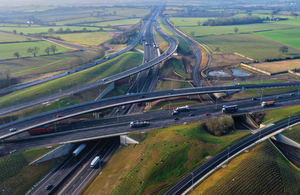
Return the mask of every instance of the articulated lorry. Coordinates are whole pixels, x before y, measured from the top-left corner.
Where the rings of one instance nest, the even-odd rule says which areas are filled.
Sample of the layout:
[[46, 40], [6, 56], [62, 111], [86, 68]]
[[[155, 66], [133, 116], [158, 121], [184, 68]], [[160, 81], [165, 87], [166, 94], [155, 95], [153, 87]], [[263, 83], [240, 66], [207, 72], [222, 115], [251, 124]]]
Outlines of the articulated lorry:
[[74, 150], [72, 154], [73, 154], [74, 157], [78, 156], [78, 155], [86, 146], [86, 144], [82, 144]]
[[137, 122], [131, 122], [130, 125], [131, 128], [135, 128], [140, 127], [149, 126], [149, 122], [145, 121], [139, 121]]
[[275, 103], [275, 101], [264, 101], [266, 102], [262, 102], [261, 105], [263, 107], [273, 106]]
[[182, 112], [185, 111], [189, 111], [189, 107], [187, 104], [186, 106], [180, 107], [178, 107], [174, 108], [174, 111]]

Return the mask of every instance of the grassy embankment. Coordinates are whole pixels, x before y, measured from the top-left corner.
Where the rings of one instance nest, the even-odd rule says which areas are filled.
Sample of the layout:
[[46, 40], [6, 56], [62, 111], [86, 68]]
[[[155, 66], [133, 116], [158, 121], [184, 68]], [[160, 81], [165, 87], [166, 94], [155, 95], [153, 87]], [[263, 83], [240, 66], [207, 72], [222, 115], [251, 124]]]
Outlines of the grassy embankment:
[[12, 154], [0, 158], [0, 191], [5, 190], [5, 194], [13, 194], [20, 195], [24, 193], [33, 185], [45, 175], [53, 166], [57, 164], [57, 163], [60, 158], [55, 159], [54, 161], [50, 160], [31, 166], [29, 166], [29, 163], [41, 156], [45, 154], [59, 146], [57, 145], [48, 150], [46, 147], [30, 149], [23, 151], [18, 151]]
[[[28, 42], [14, 43], [0, 44], [0, 48], [1, 52], [0, 55], [0, 59], [6, 59], [17, 58], [12, 55], [16, 52], [20, 52], [19, 53], [21, 57], [33, 56], [33, 54], [32, 53], [28, 53], [27, 50], [30, 46], [31, 48], [35, 47], [39, 47], [40, 49], [37, 55], [45, 55], [47, 54], [43, 51], [48, 47], [51, 47], [51, 45], [55, 45], [55, 44], [47, 42], [48, 41], [40, 41], [36, 42]], [[67, 51], [68, 49], [65, 48], [60, 46], [56, 45], [57, 50], [56, 53]]]
[[60, 90], [63, 91], [73, 88], [79, 86], [99, 80], [100, 78], [104, 78], [121, 72], [134, 67], [142, 61], [142, 54], [136, 53], [128, 52], [106, 62], [91, 68], [81, 71], [77, 73], [66, 76], [34, 87], [14, 92], [1, 98], [0, 103], [1, 105], [5, 105], [5, 107], [16, 104], [15, 102], [10, 100], [18, 98], [18, 102], [21, 103], [43, 97], [49, 95], [50, 90], [51, 94], [58, 93]]
[[[300, 106], [298, 105], [294, 106], [291, 106], [283, 108], [275, 109], [271, 110], [266, 112], [266, 114], [263, 119], [263, 123], [264, 122], [268, 121], [268, 123], [274, 122], [279, 120], [280, 121], [289, 119], [287, 118], [289, 117], [287, 116], [298, 115], [300, 114]], [[275, 105], [276, 107], [276, 102]]]
[[182, 177], [199, 165], [206, 161], [206, 156], [213, 156], [228, 146], [231, 142], [247, 133], [243, 131], [236, 131], [231, 134], [219, 137], [213, 136], [209, 134], [201, 127], [201, 123], [194, 123], [187, 125], [175, 126], [167, 128], [150, 131], [144, 134], [134, 133], [129, 135], [135, 139], [141, 141], [138, 145], [123, 146], [117, 150], [102, 170], [102, 174], [97, 177], [83, 194], [161, 194], [177, 182]]
[[190, 52], [190, 48], [187, 42], [177, 35], [170, 29], [167, 27], [162, 18], [159, 18], [157, 22], [158, 22], [160, 27], [162, 31], [170, 36], [172, 36], [177, 41], [178, 45], [177, 52], [180, 53], [186, 53]]
[[154, 34], [156, 42], [160, 49], [161, 53], [165, 52], [169, 47], [169, 42], [161, 35], [157, 32], [155, 28], [154, 29]]
[[235, 158], [224, 168], [217, 171], [204, 180], [191, 194], [195, 195], [206, 194], [204, 195], [227, 194], [298, 194], [300, 186], [299, 184], [300, 178], [300, 172], [293, 167], [277, 150], [268, 140], [252, 148], [248, 153], [244, 153]]
[[10, 71], [11, 76], [18, 79], [19, 83], [31, 81], [50, 76], [62, 71], [66, 71], [83, 65], [83, 64], [88, 62], [91, 58], [95, 58], [97, 55], [96, 53], [86, 52], [72, 52], [74, 53], [69, 53], [57, 55], [40, 56], [33, 58], [23, 58], [5, 61], [1, 61], [0, 68], [3, 73]]
[[294, 126], [290, 129], [292, 130], [287, 130], [282, 132], [282, 134], [288, 136], [288, 137], [293, 139], [294, 140], [298, 142], [300, 142], [300, 125], [295, 125], [297, 126]]
[[[23, 36], [15, 34], [6, 33], [0, 32], [0, 43], [5, 42], [20, 42], [27, 41], [27, 39], [28, 37]], [[33, 38], [30, 39], [33, 40], [37, 40], [39, 39]]]
[[[241, 85], [254, 84], [269, 83], [276, 83], [287, 82], [284, 80], [264, 80], [260, 81], [262, 80], [258, 80], [256, 81], [246, 81], [238, 82], [240, 81], [235, 81], [235, 85]], [[226, 82], [224, 83], [218, 82], [215, 84], [220, 85], [234, 85], [234, 83], [232, 82]]]

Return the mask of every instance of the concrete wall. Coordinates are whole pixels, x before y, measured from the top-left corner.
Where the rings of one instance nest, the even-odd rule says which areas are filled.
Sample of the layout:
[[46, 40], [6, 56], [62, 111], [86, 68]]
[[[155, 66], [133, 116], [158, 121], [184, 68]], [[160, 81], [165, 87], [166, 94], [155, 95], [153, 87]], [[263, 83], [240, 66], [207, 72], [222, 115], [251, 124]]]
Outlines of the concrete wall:
[[279, 142], [292, 146], [298, 148], [300, 148], [300, 144], [296, 142], [281, 134], [278, 134], [274, 136], [271, 138]]
[[50, 152], [39, 158], [30, 163], [29, 165], [32, 165], [49, 160], [59, 157], [64, 156], [69, 154], [74, 150], [76, 145], [74, 144], [65, 144], [67, 145], [63, 145]]
[[300, 73], [297, 73], [291, 70], [288, 70], [289, 73], [296, 74], [294, 75], [300, 76]]
[[126, 144], [135, 144], [139, 143], [139, 142], [129, 137], [126, 136], [128, 135], [120, 135], [120, 143], [121, 145]]
[[99, 100], [100, 99], [108, 93], [115, 88], [115, 85], [113, 81], [99, 96], [94, 100]]
[[241, 63], [241, 66], [245, 66], [246, 67], [257, 71], [263, 73], [267, 75], [273, 75], [271, 73], [257, 68], [251, 66], [243, 63]]

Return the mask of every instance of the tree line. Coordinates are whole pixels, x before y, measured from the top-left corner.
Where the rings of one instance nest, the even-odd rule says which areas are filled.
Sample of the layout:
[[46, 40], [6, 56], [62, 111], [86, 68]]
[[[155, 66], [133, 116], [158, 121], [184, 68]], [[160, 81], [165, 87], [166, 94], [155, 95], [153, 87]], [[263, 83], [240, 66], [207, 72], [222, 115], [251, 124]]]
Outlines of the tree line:
[[261, 18], [256, 16], [246, 16], [244, 17], [238, 17], [234, 18], [230, 17], [231, 18], [225, 18], [209, 19], [203, 22], [202, 26], [214, 26], [231, 25], [235, 25], [248, 24], [257, 23], [261, 23], [265, 20]]
[[[58, 48], [57, 50], [56, 45], [50, 45], [52, 46], [48, 47], [43, 51], [48, 55], [50, 55], [51, 51], [55, 56], [56, 51], [58, 51]], [[40, 50], [40, 47], [38, 47], [34, 46], [36, 47], [31, 47], [27, 48], [27, 53], [31, 53], [35, 58], [37, 54]], [[15, 52], [13, 55], [14, 57], [18, 58], [22, 57], [21, 56], [19, 52]]]
[[205, 122], [204, 127], [209, 133], [214, 135], [219, 136], [223, 134], [223, 133], [227, 133], [228, 130], [233, 129], [235, 128], [234, 121], [232, 117], [227, 115], [224, 115], [219, 118], [215, 117], [213, 117]]

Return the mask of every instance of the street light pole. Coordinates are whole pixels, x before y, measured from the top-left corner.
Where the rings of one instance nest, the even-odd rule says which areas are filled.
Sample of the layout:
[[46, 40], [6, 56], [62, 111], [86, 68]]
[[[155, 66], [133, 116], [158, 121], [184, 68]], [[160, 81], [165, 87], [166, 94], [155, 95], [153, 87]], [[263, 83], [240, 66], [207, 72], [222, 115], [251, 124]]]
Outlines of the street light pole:
[[51, 96], [51, 92], [50, 89], [48, 89], [49, 93], [50, 97]]
[[300, 84], [299, 83], [298, 94], [297, 92], [297, 97], [299, 97]]
[[191, 175], [192, 173], [192, 192], [193, 190], [193, 185], [194, 175], [192, 171]]
[[4, 141], [2, 138], [2, 142], [4, 153], [5, 155], [5, 150]]
[[169, 101], [168, 100], [169, 104], [169, 116], [171, 116], [170, 110], [170, 106], [171, 102]]
[[289, 117], [287, 129], [289, 126], [290, 120], [290, 116], [287, 117]]
[[227, 162], [228, 165], [229, 159], [230, 147], [228, 147]]
[[76, 82], [77, 86], [77, 90], [76, 93], [78, 93], [78, 82]]
[[58, 98], [58, 104], [60, 110], [60, 105], [59, 100]]
[[261, 102], [259, 103], [263, 103], [262, 102], [263, 91], [262, 89], [261, 96]]

